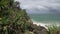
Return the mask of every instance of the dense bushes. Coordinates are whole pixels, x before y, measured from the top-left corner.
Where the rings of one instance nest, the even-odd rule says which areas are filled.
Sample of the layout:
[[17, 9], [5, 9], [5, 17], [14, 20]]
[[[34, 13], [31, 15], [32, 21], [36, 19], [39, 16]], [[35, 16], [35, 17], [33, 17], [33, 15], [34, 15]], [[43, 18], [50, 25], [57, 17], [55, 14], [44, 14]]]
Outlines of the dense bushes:
[[0, 0], [0, 34], [17, 34], [24, 33], [24, 32], [28, 25], [26, 26], [25, 22], [26, 24], [27, 22], [27, 21], [29, 18], [26, 13], [26, 10], [25, 9], [21, 9], [20, 7], [20, 3], [16, 1], [15, 3], [14, 0]]
[[[25, 9], [21, 9], [20, 7], [20, 3], [16, 1], [16, 2], [13, 0], [0, 0], [0, 34], [48, 34], [46, 33], [51, 34], [51, 33], [55, 34], [53, 32], [57, 31], [56, 32], [58, 31], [59, 33], [60, 29], [55, 29], [57, 28], [53, 26], [53, 28], [51, 27], [48, 28], [48, 32], [44, 27], [40, 26], [38, 26], [32, 23], [32, 22], [29, 17], [28, 17]], [[58, 33], [57, 32], [57, 34], [58, 34]]]

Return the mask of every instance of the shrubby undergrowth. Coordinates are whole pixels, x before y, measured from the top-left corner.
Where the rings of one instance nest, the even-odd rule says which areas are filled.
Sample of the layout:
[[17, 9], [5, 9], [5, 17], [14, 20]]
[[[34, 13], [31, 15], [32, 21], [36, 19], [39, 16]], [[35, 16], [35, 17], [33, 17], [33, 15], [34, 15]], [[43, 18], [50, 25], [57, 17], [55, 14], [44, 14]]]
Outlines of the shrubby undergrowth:
[[32, 22], [27, 14], [25, 9], [21, 9], [20, 7], [20, 3], [16, 1], [16, 2], [13, 0], [0, 0], [0, 34], [47, 34], [48, 33], [49, 34], [60, 34], [60, 33], [59, 33], [60, 29], [59, 30], [60, 27], [52, 26], [54, 27], [48, 27], [48, 30], [42, 26], [37, 26], [37, 25], [32, 23]]
[[48, 26], [47, 33], [50, 34], [60, 34], [60, 26], [54, 25], [50, 25], [52, 26]]

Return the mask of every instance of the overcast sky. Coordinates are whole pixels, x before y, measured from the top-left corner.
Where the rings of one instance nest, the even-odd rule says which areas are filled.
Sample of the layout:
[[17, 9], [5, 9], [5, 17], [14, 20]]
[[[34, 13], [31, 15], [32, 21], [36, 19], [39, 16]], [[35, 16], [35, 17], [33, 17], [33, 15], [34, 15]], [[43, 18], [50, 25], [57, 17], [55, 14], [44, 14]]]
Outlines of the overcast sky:
[[41, 13], [39, 14], [43, 13], [41, 14], [46, 13], [60, 13], [60, 0], [16, 0], [18, 1], [22, 4], [20, 4], [21, 8], [28, 10], [27, 11], [27, 13], [31, 13], [29, 14], [36, 13]]

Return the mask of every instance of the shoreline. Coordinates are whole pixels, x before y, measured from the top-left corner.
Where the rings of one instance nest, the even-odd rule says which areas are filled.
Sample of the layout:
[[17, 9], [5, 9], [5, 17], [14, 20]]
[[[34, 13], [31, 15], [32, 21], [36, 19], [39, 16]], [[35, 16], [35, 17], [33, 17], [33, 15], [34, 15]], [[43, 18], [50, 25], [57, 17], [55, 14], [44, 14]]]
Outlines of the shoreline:
[[34, 25], [35, 24], [38, 26], [42, 26], [46, 28], [47, 30], [48, 26], [54, 26], [52, 25], [60, 26], [60, 25], [56, 23], [57, 24], [53, 24], [47, 23], [37, 22], [32, 19], [31, 19]]
[[[48, 29], [48, 26], [51, 26], [51, 24], [45, 24], [40, 22], [36, 22], [36, 21], [32, 20], [33, 21], [33, 24], [36, 24], [37, 26], [42, 26], [45, 27], [46, 29]], [[54, 25], [56, 25], [56, 26], [60, 26], [60, 25], [57, 24], [54, 24]], [[52, 25], [53, 25], [53, 24]]]
[[34, 25], [35, 24], [38, 26], [42, 26], [46, 28], [47, 29], [48, 24], [44, 24], [40, 22], [37, 22], [32, 20]]

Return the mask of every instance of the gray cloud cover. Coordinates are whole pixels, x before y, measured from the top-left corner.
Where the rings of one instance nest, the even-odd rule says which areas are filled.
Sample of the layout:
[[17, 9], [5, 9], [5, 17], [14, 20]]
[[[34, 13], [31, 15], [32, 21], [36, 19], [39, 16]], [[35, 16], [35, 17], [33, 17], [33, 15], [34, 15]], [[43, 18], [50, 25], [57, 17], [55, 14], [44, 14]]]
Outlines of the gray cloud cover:
[[21, 8], [26, 9], [28, 13], [60, 13], [60, 0], [18, 0], [16, 1], [20, 1], [21, 5]]

